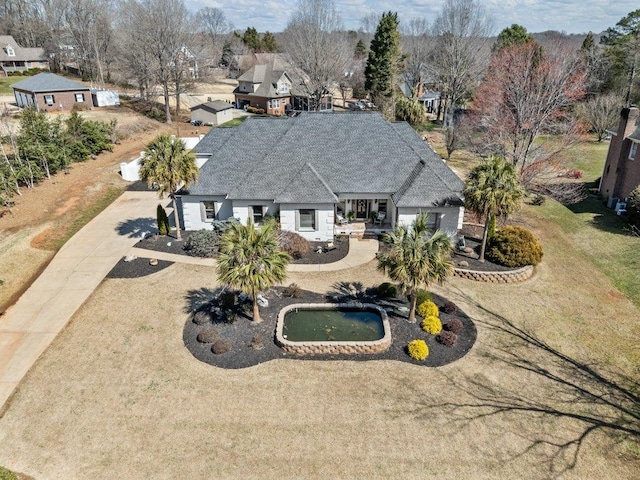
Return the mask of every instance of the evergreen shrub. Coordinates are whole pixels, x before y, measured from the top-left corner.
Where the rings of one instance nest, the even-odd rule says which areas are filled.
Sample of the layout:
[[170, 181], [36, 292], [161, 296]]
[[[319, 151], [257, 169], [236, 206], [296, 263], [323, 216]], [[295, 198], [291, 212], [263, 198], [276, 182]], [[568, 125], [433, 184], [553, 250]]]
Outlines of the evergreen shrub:
[[384, 282], [378, 286], [377, 293], [380, 298], [395, 298], [397, 295], [397, 286], [389, 282]]
[[418, 304], [417, 312], [421, 317], [426, 318], [432, 316], [439, 317], [439, 310], [436, 304], [432, 300], [428, 300]]
[[457, 335], [450, 331], [445, 330], [436, 336], [436, 341], [441, 344], [445, 346], [450, 347], [454, 346], [457, 342]]
[[183, 249], [188, 255], [203, 258], [212, 258], [217, 252], [220, 238], [217, 232], [213, 230], [202, 229], [191, 234], [185, 243]]
[[420, 339], [415, 339], [408, 343], [407, 349], [410, 357], [416, 360], [421, 361], [425, 360], [429, 354], [429, 349], [425, 341]]
[[543, 256], [543, 250], [541, 245], [537, 238], [529, 231], [523, 227], [515, 226], [508, 226], [499, 230], [489, 244], [486, 256], [492, 262], [505, 266], [513, 268], [523, 267], [527, 265], [535, 265], [539, 264]]
[[456, 318], [454, 318], [448, 322], [443, 325], [443, 329], [447, 331], [454, 332], [452, 333], [458, 334], [462, 331], [464, 327], [462, 321]]
[[158, 204], [157, 209], [157, 222], [159, 235], [165, 236], [170, 233], [170, 226], [168, 217], [165, 210], [162, 205]]
[[435, 316], [427, 316], [421, 323], [421, 327], [425, 332], [430, 334], [435, 335], [439, 334], [442, 330], [442, 324], [439, 318]]

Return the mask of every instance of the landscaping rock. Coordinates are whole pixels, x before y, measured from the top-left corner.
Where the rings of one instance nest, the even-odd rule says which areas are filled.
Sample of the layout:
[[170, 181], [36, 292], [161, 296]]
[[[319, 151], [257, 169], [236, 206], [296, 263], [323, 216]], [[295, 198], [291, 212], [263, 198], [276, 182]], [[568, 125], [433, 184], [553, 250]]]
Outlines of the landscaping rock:
[[153, 266], [157, 266], [158, 264], [158, 259], [153, 258], [149, 260], [149, 265]]
[[211, 317], [208, 312], [202, 311], [197, 311], [193, 316], [193, 322], [197, 325], [203, 325], [211, 321]]

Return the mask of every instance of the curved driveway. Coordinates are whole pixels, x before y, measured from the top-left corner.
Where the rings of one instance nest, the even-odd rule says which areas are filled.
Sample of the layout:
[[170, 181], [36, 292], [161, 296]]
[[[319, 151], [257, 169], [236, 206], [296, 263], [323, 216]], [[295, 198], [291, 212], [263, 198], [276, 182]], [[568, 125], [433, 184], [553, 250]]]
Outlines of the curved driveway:
[[[163, 254], [156, 252], [152, 254], [132, 247], [148, 232], [154, 232], [156, 207], [159, 201], [156, 192], [126, 192], [72, 237], [55, 256], [43, 272], [13, 306], [6, 310], [0, 318], [0, 416], [7, 401], [28, 370], [118, 261], [128, 254], [135, 254], [141, 257], [163, 258]], [[346, 269], [366, 263], [373, 259], [377, 250], [377, 241], [351, 239], [349, 254], [341, 261], [325, 265], [291, 265], [289, 270], [314, 272]], [[177, 255], [172, 261], [213, 262]]]

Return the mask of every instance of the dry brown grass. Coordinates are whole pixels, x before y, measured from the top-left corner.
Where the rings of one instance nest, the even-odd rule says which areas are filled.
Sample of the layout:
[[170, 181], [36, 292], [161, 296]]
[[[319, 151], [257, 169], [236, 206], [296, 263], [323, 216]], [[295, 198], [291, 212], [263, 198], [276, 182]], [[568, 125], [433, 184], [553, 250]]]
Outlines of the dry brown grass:
[[[542, 238], [547, 254], [534, 279], [519, 285], [487, 285], [456, 279], [435, 290], [459, 304], [477, 323], [479, 334], [475, 347], [464, 359], [443, 368], [428, 369], [397, 362], [329, 362], [280, 360], [237, 371], [219, 369], [197, 362], [182, 345], [182, 330], [187, 317], [184, 298], [188, 291], [214, 286], [214, 272], [206, 267], [175, 265], [149, 277], [132, 280], [106, 280], [27, 375], [0, 421], [0, 463], [40, 479], [57, 478], [403, 478], [509, 479], [554, 478], [636, 478], [640, 463], [634, 435], [621, 429], [639, 430], [639, 420], [623, 410], [639, 411], [631, 391], [625, 398], [626, 377], [637, 376], [638, 311], [626, 298], [609, 294], [616, 289], [584, 256], [567, 254], [570, 245], [560, 229], [541, 229], [532, 221], [524, 219]], [[372, 262], [361, 268], [325, 274], [293, 274], [287, 281], [322, 293], [341, 280], [362, 281], [366, 287], [384, 281]], [[584, 390], [604, 394], [610, 405], [585, 394]], [[594, 365], [603, 378], [589, 370]]]

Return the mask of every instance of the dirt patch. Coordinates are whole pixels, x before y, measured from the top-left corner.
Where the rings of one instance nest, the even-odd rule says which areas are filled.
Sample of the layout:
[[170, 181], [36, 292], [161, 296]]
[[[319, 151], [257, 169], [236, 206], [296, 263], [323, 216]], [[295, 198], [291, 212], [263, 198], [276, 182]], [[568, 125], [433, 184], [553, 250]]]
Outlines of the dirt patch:
[[[94, 160], [73, 164], [66, 174], [61, 172], [50, 179], [45, 179], [33, 189], [22, 188], [22, 195], [14, 197], [15, 205], [8, 214], [0, 217], [0, 279], [5, 281], [0, 293], [0, 311], [5, 311], [33, 281], [36, 272], [40, 272], [50, 261], [52, 251], [56, 251], [69, 234], [95, 205], [117, 190], [123, 191], [129, 185], [119, 175], [119, 163], [133, 159], [159, 132], [174, 133], [174, 128], [145, 119], [138, 115], [124, 112], [123, 117], [131, 125], [137, 122], [153, 126], [153, 130], [140, 133], [133, 133], [114, 148], [112, 152], [104, 152]], [[95, 114], [106, 120], [105, 116], [118, 113], [99, 111]]]

